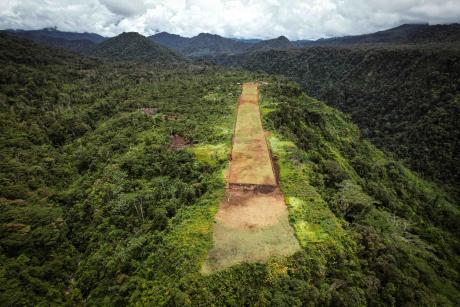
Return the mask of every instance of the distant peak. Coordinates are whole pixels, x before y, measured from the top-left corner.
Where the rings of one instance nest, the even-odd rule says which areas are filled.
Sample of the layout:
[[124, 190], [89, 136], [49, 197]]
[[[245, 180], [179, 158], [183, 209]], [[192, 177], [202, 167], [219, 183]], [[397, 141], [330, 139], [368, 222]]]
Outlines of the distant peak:
[[199, 37], [220, 37], [220, 36], [216, 34], [204, 33], [200, 33], [196, 36]]
[[177, 34], [172, 34], [168, 32], [164, 31], [160, 31], [162, 32], [158, 32], [153, 35], [155, 35], [159, 36], [170, 35], [175, 35]]
[[427, 23], [405, 23], [407, 24], [403, 24], [397, 27], [395, 27], [395, 29], [400, 28], [400, 29], [403, 28], [408, 28], [421, 27], [425, 27], [430, 25]]
[[122, 32], [122, 33], [117, 36], [132, 37], [145, 37], [137, 32]]
[[174, 34], [168, 32], [162, 31], [163, 32], [159, 32], [151, 36], [156, 37], [181, 37], [180, 35]]
[[288, 41], [290, 40], [286, 37], [282, 35], [283, 36], [279, 36], [278, 38], [275, 39], [277, 40]]
[[57, 26], [53, 26], [55, 27], [47, 27], [43, 28], [43, 31], [57, 31]]

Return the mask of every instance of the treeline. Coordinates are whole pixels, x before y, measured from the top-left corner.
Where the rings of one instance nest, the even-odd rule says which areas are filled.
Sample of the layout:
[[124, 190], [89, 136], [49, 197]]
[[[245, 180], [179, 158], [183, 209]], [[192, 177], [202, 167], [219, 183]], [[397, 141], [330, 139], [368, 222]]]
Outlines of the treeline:
[[222, 57], [217, 60], [224, 64], [240, 66], [249, 69], [284, 75], [298, 82], [308, 94], [323, 100], [349, 114], [367, 136], [379, 147], [395, 154], [421, 175], [445, 183], [446, 188], [458, 199], [460, 182], [460, 162], [459, 154], [460, 124], [458, 120], [460, 116], [460, 50], [457, 45], [441, 45], [419, 46], [394, 46], [318, 47], [286, 51], [271, 51], [231, 57]]

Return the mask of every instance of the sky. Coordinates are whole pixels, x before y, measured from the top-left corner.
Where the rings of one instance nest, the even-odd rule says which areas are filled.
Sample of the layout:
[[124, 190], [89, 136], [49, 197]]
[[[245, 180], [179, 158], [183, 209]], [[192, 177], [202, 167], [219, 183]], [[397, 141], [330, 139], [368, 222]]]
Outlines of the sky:
[[123, 32], [135, 31], [145, 35], [151, 35], [163, 31], [190, 37], [203, 32], [218, 34], [225, 37], [246, 38], [272, 38], [283, 35], [292, 40], [370, 33], [407, 23], [422, 23], [439, 24], [460, 22], [460, 0], [270, 0], [169, 0], [165, 1], [149, 0], [0, 0], [0, 29], [37, 29], [56, 26], [59, 30], [77, 32], [92, 32], [107, 36], [114, 36]]

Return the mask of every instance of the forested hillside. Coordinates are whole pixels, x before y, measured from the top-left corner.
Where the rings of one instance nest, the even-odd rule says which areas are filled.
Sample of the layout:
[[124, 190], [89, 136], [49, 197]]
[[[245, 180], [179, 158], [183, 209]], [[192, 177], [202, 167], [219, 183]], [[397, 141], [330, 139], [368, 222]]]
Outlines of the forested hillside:
[[383, 47], [315, 47], [298, 50], [284, 51], [276, 50], [231, 57], [220, 57], [219, 62], [228, 65], [242, 66], [250, 70], [262, 70], [269, 73], [281, 74], [296, 80], [307, 93], [323, 100], [349, 114], [371, 140], [380, 147], [389, 151], [405, 161], [411, 168], [427, 178], [433, 178], [446, 184], [453, 195], [459, 195], [460, 177], [459, 143], [460, 133], [460, 47], [454, 45], [445, 46]]
[[[370, 305], [455, 306], [460, 300], [459, 275], [460, 210], [452, 199], [434, 184], [424, 180], [368, 142], [348, 117], [301, 92], [298, 86], [278, 77], [198, 64], [171, 65], [89, 59], [40, 46], [0, 34], [0, 136], [0, 305], [86, 305], [91, 306], [122, 305], [255, 305], [296, 306], [307, 305], [352, 306]], [[230, 150], [236, 103], [242, 81], [267, 81], [262, 88], [262, 112], [265, 128], [270, 131], [269, 141], [279, 168], [281, 187], [286, 197], [291, 223], [302, 250], [289, 258], [275, 257], [265, 263], [243, 264], [209, 275], [203, 275], [200, 270], [212, 245], [212, 228], [218, 205], [224, 194], [223, 174]]]

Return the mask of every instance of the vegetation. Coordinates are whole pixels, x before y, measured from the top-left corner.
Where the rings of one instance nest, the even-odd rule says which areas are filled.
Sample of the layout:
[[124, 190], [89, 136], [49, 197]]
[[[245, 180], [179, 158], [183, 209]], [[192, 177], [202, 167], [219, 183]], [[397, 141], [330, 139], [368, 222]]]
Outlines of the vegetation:
[[[450, 198], [435, 185], [422, 179], [369, 143], [345, 115], [305, 95], [297, 87], [280, 78], [196, 64], [175, 66], [103, 61], [80, 57], [0, 35], [0, 130], [0, 305], [6, 305], [273, 305], [279, 306], [322, 305], [457, 305], [459, 301], [459, 211]], [[264, 79], [270, 83], [262, 89], [264, 126], [272, 132], [270, 142], [280, 168], [281, 185], [289, 207], [290, 222], [303, 249], [290, 258], [271, 258], [267, 263], [241, 264], [205, 277], [199, 272], [212, 245], [213, 217], [224, 191], [223, 174], [230, 146], [236, 101], [240, 91], [238, 82]], [[183, 139], [180, 148], [170, 141]]]
[[368, 138], [381, 148], [395, 154], [414, 170], [426, 178], [437, 180], [459, 200], [460, 162], [458, 154], [458, 139], [460, 139], [460, 124], [457, 120], [460, 116], [460, 67], [459, 46], [379, 47], [358, 47], [352, 48], [336, 47], [317, 47], [300, 50], [282, 51], [270, 51], [220, 59], [227, 65], [240, 65], [251, 70], [261, 70], [271, 73], [281, 74], [297, 81], [306, 92], [323, 100], [349, 114]]

